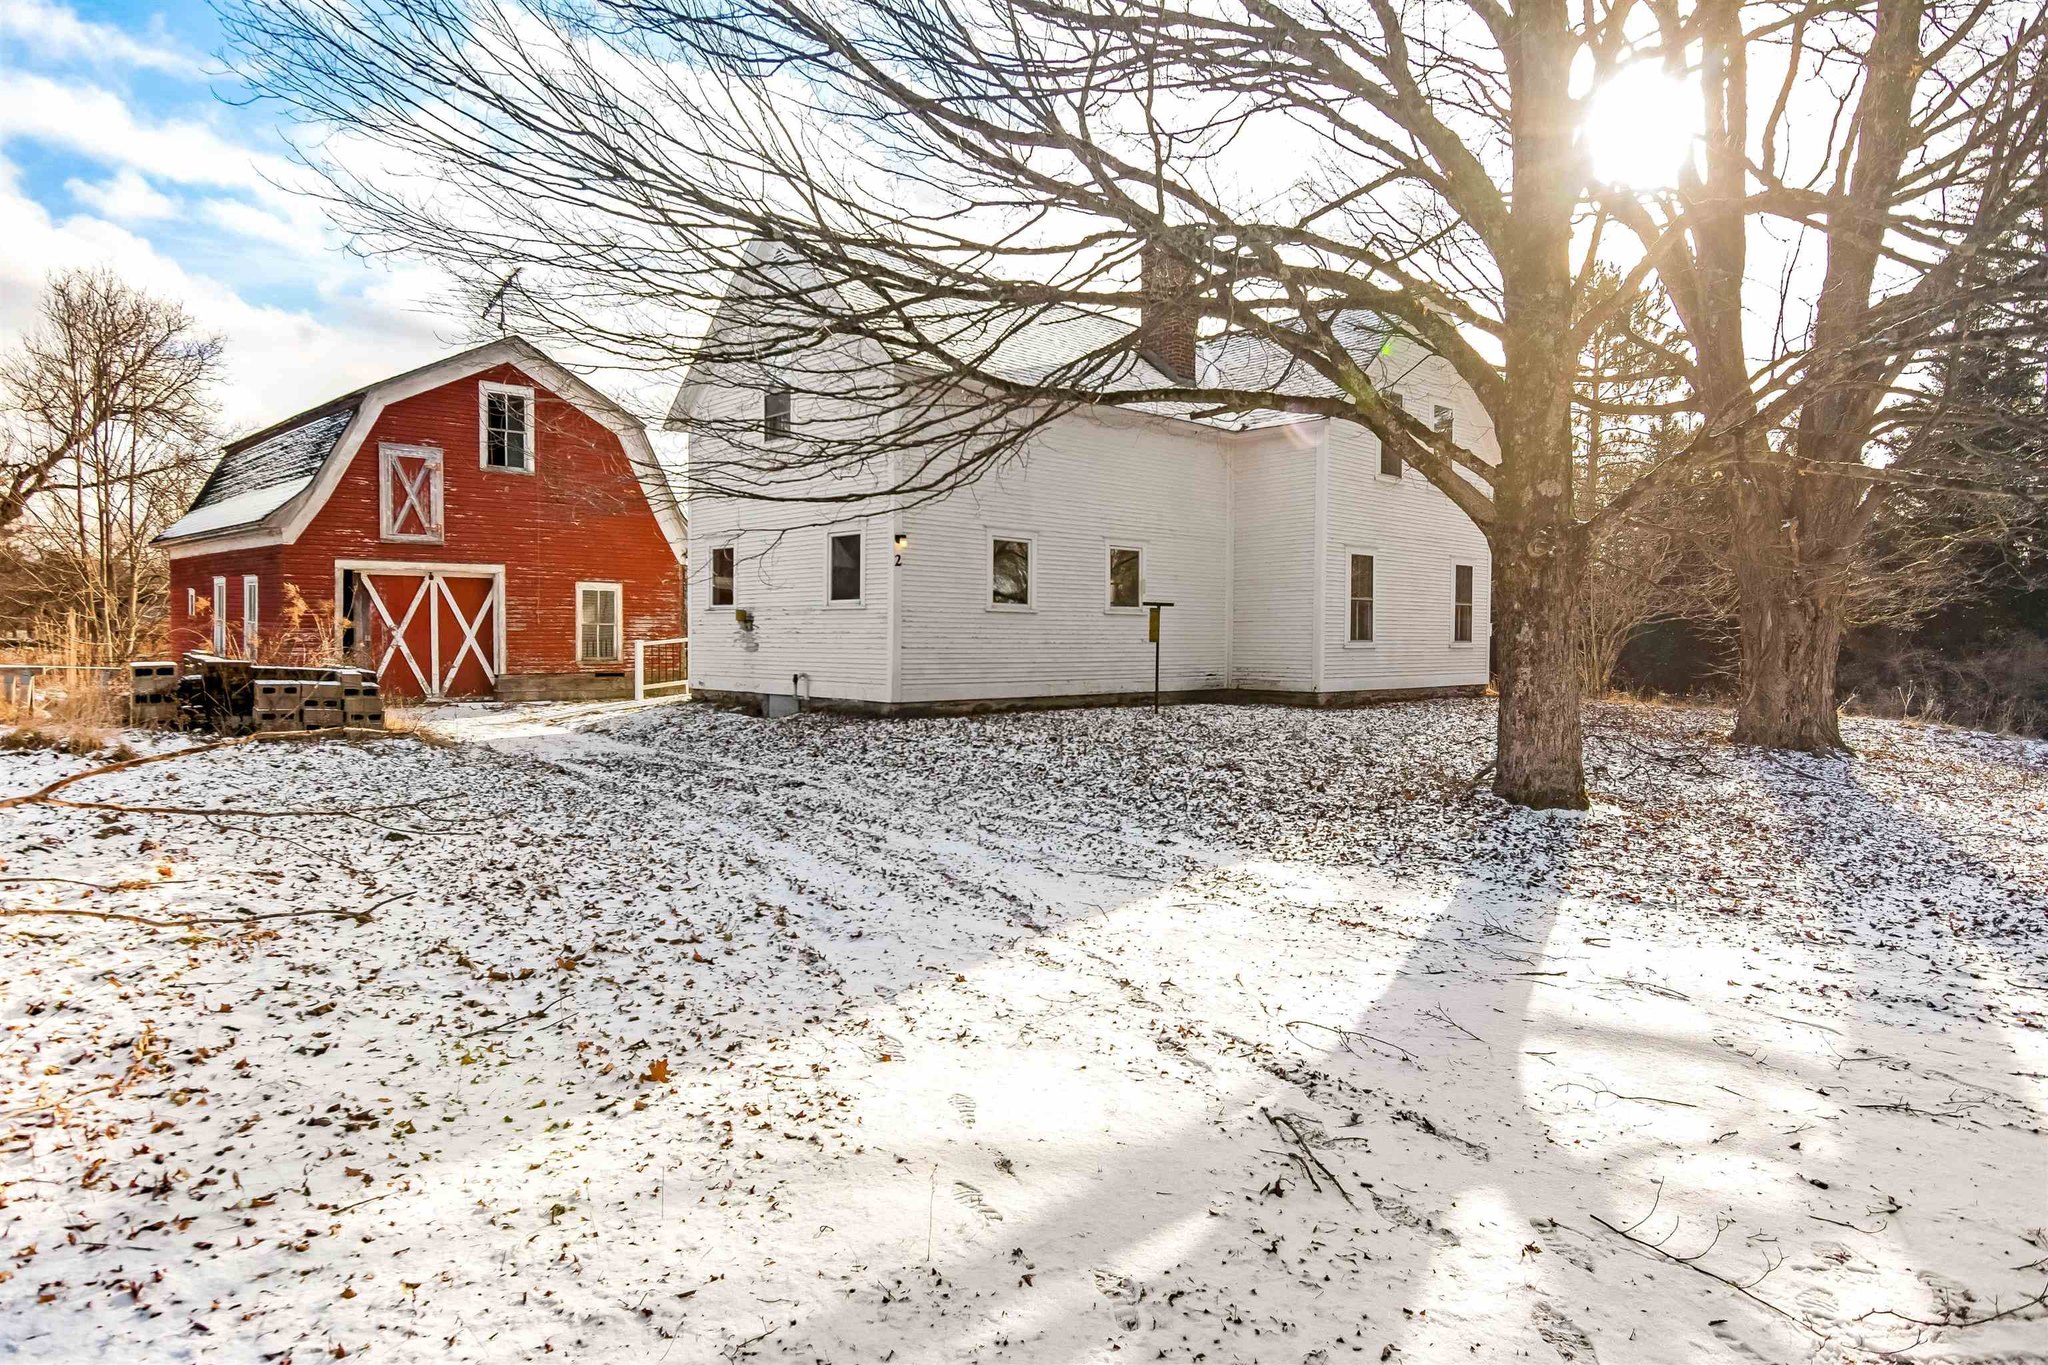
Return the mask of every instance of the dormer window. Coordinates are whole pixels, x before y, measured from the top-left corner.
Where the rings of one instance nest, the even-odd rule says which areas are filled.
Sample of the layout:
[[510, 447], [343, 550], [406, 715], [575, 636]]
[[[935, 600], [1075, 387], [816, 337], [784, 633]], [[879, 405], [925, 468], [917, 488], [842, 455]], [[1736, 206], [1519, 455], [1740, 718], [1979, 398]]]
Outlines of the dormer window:
[[534, 393], [531, 388], [486, 382], [481, 385], [481, 467], [488, 470], [532, 473], [534, 457]]
[[787, 388], [773, 388], [763, 392], [762, 427], [764, 436], [771, 439], [788, 438], [792, 429], [792, 391]]

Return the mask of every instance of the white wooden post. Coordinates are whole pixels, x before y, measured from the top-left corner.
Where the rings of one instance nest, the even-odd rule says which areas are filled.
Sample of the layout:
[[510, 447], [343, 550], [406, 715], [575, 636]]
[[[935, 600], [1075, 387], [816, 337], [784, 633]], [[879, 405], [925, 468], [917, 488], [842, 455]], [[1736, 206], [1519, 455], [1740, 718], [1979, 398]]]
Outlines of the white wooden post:
[[636, 702], [645, 701], [646, 640], [635, 640], [634, 649], [635, 656], [634, 673], [634, 693], [633, 698]]

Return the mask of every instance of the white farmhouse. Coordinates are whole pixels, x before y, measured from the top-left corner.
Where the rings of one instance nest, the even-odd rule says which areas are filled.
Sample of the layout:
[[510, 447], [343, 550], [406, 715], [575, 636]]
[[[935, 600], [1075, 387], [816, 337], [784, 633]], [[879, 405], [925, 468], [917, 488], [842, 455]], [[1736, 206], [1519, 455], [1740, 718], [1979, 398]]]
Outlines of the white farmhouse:
[[[884, 712], [1149, 699], [1156, 665], [1145, 603], [1164, 600], [1159, 684], [1170, 699], [1337, 703], [1483, 688], [1488, 678], [1490, 553], [1480, 531], [1419, 473], [1386, 460], [1370, 431], [1345, 421], [1272, 412], [1222, 417], [1101, 407], [1065, 410], [973, 482], [926, 500], [888, 494], [906, 478], [901, 460], [835, 461], [815, 474], [775, 477], [775, 501], [704, 493], [725, 471], [757, 468], [759, 451], [862, 420], [840, 393], [897, 392], [871, 368], [916, 365], [881, 351], [844, 348], [801, 362], [802, 382], [779, 379], [775, 365], [696, 364], [675, 399], [671, 424], [689, 431], [688, 600], [692, 694], [778, 709], [796, 702]], [[1453, 425], [1459, 440], [1488, 459], [1498, 452], [1485, 412], [1450, 366], [1370, 315], [1344, 314], [1354, 355], [1379, 353], [1370, 377], [1426, 422]], [[1121, 381], [1170, 385], [1174, 350], [1206, 380], [1271, 384], [1284, 373], [1291, 392], [1333, 392], [1274, 348], [1244, 334], [1197, 343], [1191, 328], [1132, 355]], [[1130, 345], [1130, 323], [1078, 312], [1041, 317], [1002, 343], [1002, 363], [1043, 373], [1069, 357]], [[730, 297], [706, 339], [745, 325]]]

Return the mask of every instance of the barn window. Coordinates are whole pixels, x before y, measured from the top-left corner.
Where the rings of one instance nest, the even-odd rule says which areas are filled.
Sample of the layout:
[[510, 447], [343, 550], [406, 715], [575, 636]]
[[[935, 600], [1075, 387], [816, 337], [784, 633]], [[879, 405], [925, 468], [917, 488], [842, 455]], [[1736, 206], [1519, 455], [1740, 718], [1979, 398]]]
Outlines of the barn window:
[[992, 607], [1028, 607], [1032, 604], [1031, 575], [1032, 541], [1022, 538], [994, 537], [991, 541], [991, 578], [990, 603]]
[[1351, 642], [1368, 643], [1374, 639], [1374, 556], [1366, 554], [1351, 554], [1350, 559], [1348, 638]]
[[227, 648], [228, 596], [227, 578], [223, 576], [215, 576], [212, 581], [212, 650], [215, 655], [225, 655]]
[[713, 548], [711, 563], [711, 606], [734, 606], [735, 598], [735, 567], [736, 553], [733, 546]]
[[380, 527], [385, 540], [435, 542], [442, 541], [443, 489], [442, 452], [436, 447], [383, 444], [380, 448]]
[[1461, 564], [1454, 567], [1454, 596], [1453, 641], [1463, 643], [1473, 641], [1474, 573], [1473, 566]]
[[253, 575], [245, 575], [242, 580], [243, 636], [243, 651], [253, 658], [258, 639], [259, 601], [259, 578]]
[[1141, 606], [1143, 587], [1143, 553], [1139, 548], [1111, 546], [1107, 553], [1107, 567], [1108, 583], [1107, 606], [1112, 609], [1136, 609]]
[[[1379, 472], [1384, 477], [1401, 478], [1403, 473], [1403, 462], [1399, 454], [1386, 442], [1382, 440], [1380, 448], [1380, 463]], [[1405, 403], [1402, 395], [1397, 392], [1386, 395], [1391, 405], [1398, 409], [1405, 409]]]
[[621, 657], [620, 632], [621, 606], [621, 586], [613, 583], [578, 583], [578, 653], [580, 662], [617, 662]]
[[862, 599], [862, 535], [857, 532], [833, 534], [828, 539], [828, 602], [858, 604]]
[[1435, 430], [1448, 441], [1455, 441], [1455, 418], [1452, 408], [1438, 403], [1434, 408]]
[[534, 450], [534, 394], [531, 388], [486, 382], [481, 385], [482, 468], [523, 473], [532, 471]]
[[763, 392], [762, 429], [765, 437], [777, 439], [789, 437], [792, 430], [792, 417], [793, 395], [789, 388], [774, 388]]

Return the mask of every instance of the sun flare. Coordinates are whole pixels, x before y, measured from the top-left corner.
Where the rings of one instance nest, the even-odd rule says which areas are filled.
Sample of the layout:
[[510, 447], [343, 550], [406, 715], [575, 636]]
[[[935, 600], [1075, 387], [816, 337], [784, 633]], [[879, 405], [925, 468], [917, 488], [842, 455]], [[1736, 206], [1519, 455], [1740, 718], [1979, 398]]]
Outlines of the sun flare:
[[1602, 182], [1640, 189], [1654, 189], [1674, 185], [1691, 156], [1699, 125], [1697, 87], [1648, 62], [1622, 69], [1593, 92], [1585, 104], [1585, 134], [1595, 176]]

